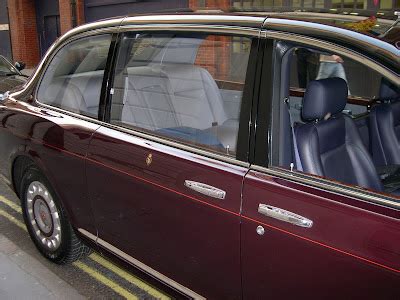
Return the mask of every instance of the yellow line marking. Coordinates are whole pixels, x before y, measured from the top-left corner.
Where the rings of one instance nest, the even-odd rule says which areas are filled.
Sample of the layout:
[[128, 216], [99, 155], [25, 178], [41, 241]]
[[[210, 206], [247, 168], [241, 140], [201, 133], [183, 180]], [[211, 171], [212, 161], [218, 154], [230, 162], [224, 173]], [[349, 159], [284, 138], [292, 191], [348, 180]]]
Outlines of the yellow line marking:
[[138, 299], [138, 297], [137, 297], [113, 281], [107, 278], [103, 275], [88, 266], [80, 261], [77, 261], [72, 264], [95, 279], [111, 289], [123, 297], [127, 299]]
[[14, 210], [19, 213], [22, 213], [21, 207], [12, 201], [0, 195], [0, 201], [7, 205]]
[[[164, 300], [168, 300], [172, 298], [165, 295], [156, 289], [144, 282], [137, 277], [130, 274], [109, 261], [108, 261], [96, 253], [92, 253], [89, 257], [94, 261], [98, 263], [129, 282], [156, 298]], [[0, 215], [1, 215], [8, 219], [19, 227], [26, 231], [27, 231], [25, 224], [6, 212], [0, 209]], [[22, 213], [21, 207], [16, 204], [10, 200], [0, 195], [0, 202], [5, 204], [18, 213]], [[97, 276], [93, 276], [78, 266], [77, 267], [81, 269], [96, 279], [98, 279]], [[99, 274], [101, 276], [108, 280], [103, 275]], [[98, 280], [108, 286], [109, 286], [102, 281]], [[92, 268], [91, 271], [95, 272]], [[89, 267], [85, 265], [89, 270]]]
[[0, 215], [8, 219], [8, 220], [16, 225], [25, 231], [27, 231], [25, 224], [20, 221], [13, 216], [1, 209], [0, 210]]
[[172, 298], [170, 298], [141, 280], [137, 277], [131, 274], [120, 268], [111, 262], [105, 259], [99, 255], [95, 253], [93, 253], [88, 257], [90, 258], [104, 267], [108, 269], [129, 282], [133, 284], [139, 288], [145, 291], [149, 294], [156, 298], [164, 300], [168, 300]]

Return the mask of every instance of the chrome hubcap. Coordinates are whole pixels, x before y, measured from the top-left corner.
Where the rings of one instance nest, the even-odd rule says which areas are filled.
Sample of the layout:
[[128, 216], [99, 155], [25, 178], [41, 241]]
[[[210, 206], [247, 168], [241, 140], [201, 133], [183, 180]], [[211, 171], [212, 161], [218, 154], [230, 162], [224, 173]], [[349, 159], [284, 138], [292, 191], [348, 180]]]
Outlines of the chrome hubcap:
[[61, 240], [61, 225], [58, 212], [52, 197], [46, 187], [42, 183], [35, 181], [29, 185], [27, 192], [27, 207], [29, 220], [32, 226], [37, 239], [48, 249], [54, 251], [59, 247]]

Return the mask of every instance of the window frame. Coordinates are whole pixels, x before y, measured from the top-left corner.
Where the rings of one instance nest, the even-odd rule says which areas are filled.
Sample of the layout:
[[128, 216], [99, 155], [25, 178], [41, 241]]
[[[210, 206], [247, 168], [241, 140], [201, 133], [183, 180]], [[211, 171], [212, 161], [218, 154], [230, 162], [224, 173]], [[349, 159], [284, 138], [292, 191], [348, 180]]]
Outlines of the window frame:
[[[116, 34], [114, 28], [100, 29], [102, 30], [90, 31], [86, 32], [73, 36], [57, 46], [57, 48], [53, 49], [54, 45], [50, 48], [51, 53], [47, 58], [46, 56], [46, 61], [36, 82], [34, 89], [32, 93], [34, 97], [36, 105], [44, 107], [63, 113], [76, 117], [91, 121], [95, 120], [99, 121], [100, 109], [102, 102], [104, 102], [104, 96], [103, 92], [108, 81], [108, 72], [110, 57], [115, 47], [115, 40]], [[38, 96], [39, 91], [40, 87], [48, 69], [54, 58], [63, 48], [67, 46], [71, 43], [79, 40], [107, 34], [111, 37], [110, 46], [107, 56], [106, 66], [104, 72], [99, 102], [99, 110], [97, 116], [98, 117], [94, 117], [77, 113], [66, 109], [49, 104], [41, 102]]]
[[[229, 26], [205, 25], [171, 25], [167, 26], [163, 25], [129, 25], [120, 27], [112, 60], [112, 66], [109, 71], [110, 71], [108, 83], [105, 92], [105, 113], [102, 120], [104, 126], [120, 131], [131, 134], [156, 142], [176, 148], [238, 165], [249, 166], [249, 144], [252, 139], [251, 135], [254, 131], [251, 132], [251, 126], [253, 126], [250, 120], [251, 110], [256, 94], [255, 82], [259, 75], [260, 70], [257, 66], [263, 51], [260, 51], [260, 29], [256, 28], [252, 28]], [[236, 157], [230, 156], [210, 149], [199, 148], [191, 144], [173, 140], [167, 137], [155, 135], [143, 130], [110, 123], [111, 101], [111, 90], [113, 86], [116, 65], [121, 39], [126, 32], [134, 32], [139, 33], [144, 32], [171, 33], [206, 33], [212, 35], [230, 35], [236, 37], [250, 37], [253, 41], [251, 47], [244, 86], [240, 113]]]
[[[363, 201], [376, 204], [388, 206], [393, 208], [400, 209], [400, 204], [399, 200], [389, 195], [367, 190], [357, 186], [351, 186], [343, 183], [294, 170], [292, 171], [277, 167], [270, 164], [272, 152], [273, 152], [272, 143], [277, 138], [272, 136], [278, 132], [280, 122], [276, 120], [276, 107], [279, 106], [281, 96], [281, 80], [279, 79], [281, 72], [281, 61], [276, 60], [277, 54], [276, 44], [274, 44], [273, 54], [274, 63], [272, 64], [275, 69], [279, 68], [279, 76], [275, 76], [273, 85], [274, 87], [270, 101], [272, 105], [260, 105], [257, 111], [257, 115], [265, 115], [266, 111], [271, 116], [266, 125], [261, 126], [257, 126], [256, 136], [264, 136], [267, 132], [267, 138], [255, 139], [261, 143], [257, 146], [269, 151], [256, 151], [255, 164], [251, 165], [250, 169], [262, 172], [269, 175], [279, 177], [287, 180], [336, 193]], [[261, 35], [263, 39], [269, 39], [275, 42], [281, 41], [290, 42], [315, 48], [326, 49], [354, 60], [366, 66], [375, 70], [383, 76], [394, 82], [399, 81], [396, 73], [369, 57], [347, 48], [324, 40], [308, 37], [303, 35], [273, 31], [263, 30]], [[263, 79], [268, 78], [263, 72], [261, 75]]]

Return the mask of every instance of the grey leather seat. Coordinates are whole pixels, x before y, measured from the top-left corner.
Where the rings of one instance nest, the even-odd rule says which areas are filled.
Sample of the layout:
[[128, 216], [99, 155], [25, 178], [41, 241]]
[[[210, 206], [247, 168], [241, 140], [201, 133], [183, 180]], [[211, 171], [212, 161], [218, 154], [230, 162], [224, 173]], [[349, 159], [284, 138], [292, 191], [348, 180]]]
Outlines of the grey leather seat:
[[203, 130], [224, 123], [227, 119], [225, 112], [223, 108], [222, 99], [217, 86], [211, 75], [205, 69], [191, 65], [185, 65], [171, 64], [169, 65], [158, 65], [128, 68], [125, 85], [125, 92], [122, 111], [121, 121], [132, 125], [151, 130], [156, 130], [165, 128], [186, 127]]
[[163, 71], [168, 77], [173, 95], [172, 99], [175, 112], [180, 122], [181, 126], [189, 127], [203, 130], [214, 126], [221, 125], [228, 119], [223, 107], [222, 97], [214, 79], [209, 72], [205, 69], [197, 66], [184, 64], [168, 64], [161, 67]]
[[159, 68], [145, 66], [143, 67], [136, 67], [128, 68], [124, 85], [125, 87], [122, 106], [121, 122], [149, 130], [156, 130], [162, 128], [169, 128], [182, 126], [179, 120], [172, 100], [173, 94], [169, 80], [165, 73]]

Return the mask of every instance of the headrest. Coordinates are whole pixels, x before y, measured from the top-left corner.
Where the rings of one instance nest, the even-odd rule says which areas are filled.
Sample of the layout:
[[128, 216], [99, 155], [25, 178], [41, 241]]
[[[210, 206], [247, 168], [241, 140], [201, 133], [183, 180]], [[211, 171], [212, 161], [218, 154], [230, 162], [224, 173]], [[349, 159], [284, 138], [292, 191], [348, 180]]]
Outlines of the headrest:
[[400, 88], [396, 86], [385, 78], [382, 78], [379, 93], [379, 99], [383, 101], [395, 101], [400, 100]]
[[334, 115], [342, 112], [345, 107], [347, 102], [348, 90], [347, 84], [344, 79], [335, 77], [336, 78], [330, 78], [312, 81], [308, 83], [303, 101], [302, 116], [304, 120], [320, 120], [330, 115]]

